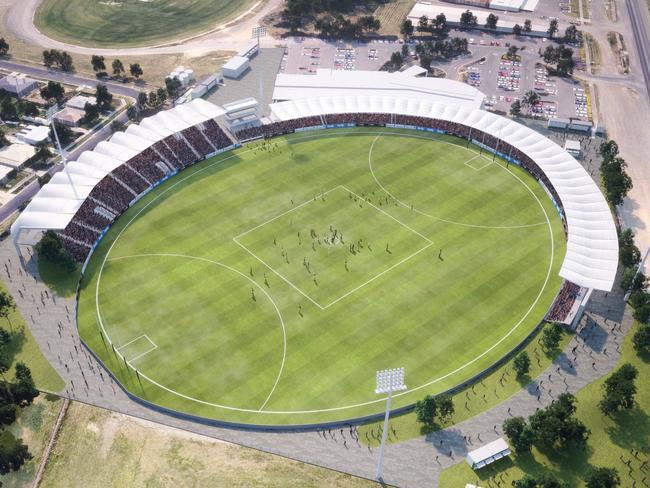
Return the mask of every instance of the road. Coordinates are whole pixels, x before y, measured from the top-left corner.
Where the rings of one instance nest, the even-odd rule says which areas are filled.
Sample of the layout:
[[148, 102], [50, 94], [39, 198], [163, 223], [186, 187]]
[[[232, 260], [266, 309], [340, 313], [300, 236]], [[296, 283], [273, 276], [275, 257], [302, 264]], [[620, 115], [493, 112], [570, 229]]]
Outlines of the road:
[[[33, 77], [56, 81], [67, 84], [80, 86], [85, 85], [92, 87], [96, 86], [100, 82], [96, 79], [88, 78], [69, 73], [49, 69], [6, 60], [0, 60], [0, 68], [12, 71], [19, 71]], [[109, 91], [113, 94], [132, 98], [136, 99], [141, 90], [128, 85], [102, 81], [101, 83], [106, 85]]]
[[647, 14], [648, 14], [645, 4], [639, 5], [639, 0], [626, 0], [626, 5], [629, 12], [631, 27], [635, 38], [639, 60], [646, 86], [646, 95], [650, 98], [650, 21]]

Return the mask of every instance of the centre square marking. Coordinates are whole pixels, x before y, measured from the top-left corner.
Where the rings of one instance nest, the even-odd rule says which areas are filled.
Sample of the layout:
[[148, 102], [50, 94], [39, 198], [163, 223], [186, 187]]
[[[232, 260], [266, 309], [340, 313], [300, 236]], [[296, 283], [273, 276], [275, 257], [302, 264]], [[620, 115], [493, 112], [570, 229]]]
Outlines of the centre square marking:
[[424, 251], [433, 244], [431, 240], [389, 214], [385, 209], [395, 205], [394, 200], [386, 195], [360, 195], [341, 185], [326, 192], [317, 194], [311, 199], [233, 238], [235, 242], [276, 275], [321, 309], [326, 309]]

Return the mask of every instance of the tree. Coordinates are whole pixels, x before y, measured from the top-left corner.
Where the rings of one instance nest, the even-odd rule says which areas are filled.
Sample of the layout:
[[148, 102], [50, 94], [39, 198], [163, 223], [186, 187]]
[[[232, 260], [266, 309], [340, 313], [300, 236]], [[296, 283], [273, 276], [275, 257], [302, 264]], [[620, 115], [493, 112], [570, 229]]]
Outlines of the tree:
[[43, 59], [43, 63], [46, 67], [50, 68], [55, 62], [55, 60], [50, 50], [44, 50], [42, 53]]
[[532, 30], [532, 23], [530, 19], [526, 19], [524, 22], [524, 24], [523, 31], [526, 33], [530, 33]]
[[4, 38], [0, 38], [0, 56], [6, 56], [8, 53], [10, 47], [8, 43], [6, 42]]
[[393, 72], [399, 70], [402, 66], [404, 62], [404, 57], [401, 53], [396, 51], [392, 53], [387, 67], [388, 71]]
[[47, 85], [40, 90], [41, 97], [47, 100], [54, 99], [59, 103], [63, 100], [65, 94], [65, 90], [63, 86], [59, 83], [54, 81], [49, 81]]
[[70, 54], [64, 51], [60, 53], [58, 60], [60, 68], [63, 71], [69, 72], [74, 70], [73, 61], [73, 60]]
[[5, 404], [0, 406], [0, 425], [11, 425], [16, 420], [17, 414], [17, 407], [13, 404]]
[[106, 71], [105, 60], [104, 56], [92, 55], [91, 60], [91, 64], [93, 68], [93, 71], [98, 72]]
[[542, 335], [541, 341], [542, 347], [548, 351], [552, 351], [556, 349], [561, 341], [562, 335], [562, 328], [560, 324], [554, 322], [548, 326], [544, 328]]
[[444, 421], [450, 418], [454, 413], [455, 409], [452, 397], [449, 395], [441, 395], [437, 397], [438, 409], [438, 414], [440, 418]]
[[419, 18], [418, 22], [418, 26], [417, 28], [418, 32], [425, 32], [429, 31], [429, 21], [427, 16], [425, 15], [424, 15]]
[[575, 43], [578, 41], [579, 33], [578, 29], [575, 25], [571, 25], [565, 29], [564, 38], [565, 42], [571, 43]]
[[446, 17], [444, 13], [441, 13], [436, 16], [435, 22], [436, 22], [437, 29], [445, 31], [447, 30], [447, 21]]
[[599, 151], [602, 158], [606, 161], [610, 161], [618, 156], [619, 150], [617, 143], [613, 140], [609, 140], [600, 144]]
[[16, 102], [11, 98], [4, 98], [0, 104], [0, 118], [4, 119], [13, 120], [18, 120], [19, 116], [18, 109]]
[[35, 384], [34, 383], [30, 370], [24, 362], [18, 361], [15, 366], [15, 378], [20, 382]]
[[118, 77], [125, 73], [125, 69], [122, 62], [118, 59], [116, 59], [112, 62], [112, 66], [113, 74]]
[[85, 123], [90, 124], [96, 121], [99, 117], [99, 108], [97, 104], [86, 103], [84, 107], [85, 114], [84, 119]]
[[112, 94], [110, 94], [106, 85], [98, 84], [96, 88], [95, 96], [97, 104], [102, 111], [107, 111], [111, 109], [112, 98]]
[[529, 356], [527, 352], [523, 351], [515, 357], [513, 363], [513, 367], [518, 377], [522, 377], [529, 373], [530, 369], [531, 361]]
[[633, 407], [634, 403], [634, 397], [637, 390], [634, 381], [638, 375], [638, 371], [631, 363], [625, 363], [607, 378], [603, 386], [604, 394], [599, 404], [600, 409], [605, 415], [609, 416], [621, 409], [629, 409]]
[[134, 105], [130, 104], [127, 108], [126, 112], [129, 120], [134, 120], [137, 118], [138, 112], [137, 108]]
[[148, 105], [155, 108], [156, 107], [158, 106], [158, 99], [157, 95], [155, 91], [151, 91], [149, 94], [148, 99]]
[[65, 271], [72, 272], [75, 268], [74, 260], [63, 246], [61, 241], [57, 234], [48, 230], [43, 236], [40, 241], [36, 244], [35, 249], [39, 260], [44, 259], [60, 267]]
[[549, 37], [553, 38], [554, 34], [558, 31], [558, 23], [557, 19], [552, 19], [549, 24], [549, 26], [547, 32], [549, 35]]
[[499, 17], [491, 13], [487, 16], [486, 20], [485, 27], [492, 30], [496, 29], [498, 20]]
[[427, 395], [423, 400], [419, 400], [415, 405], [415, 409], [417, 421], [423, 424], [427, 427], [431, 427], [435, 425], [435, 419], [437, 414], [438, 408], [437, 401], [435, 397], [431, 395]]
[[163, 88], [159, 88], [157, 91], [157, 99], [159, 104], [164, 104], [167, 99], [167, 91]]
[[585, 478], [585, 481], [587, 488], [617, 488], [620, 484], [620, 478], [616, 469], [604, 467], [595, 467], [590, 469]]
[[572, 395], [568, 393], [562, 393], [548, 407], [539, 410], [529, 417], [529, 423], [535, 437], [535, 442], [547, 448], [564, 447], [570, 443], [584, 445], [589, 435], [589, 431], [583, 423], [574, 417], [576, 398]]
[[133, 63], [135, 64], [130, 64], [130, 71], [131, 75], [135, 77], [137, 79], [141, 76], [143, 75], [143, 71], [141, 67], [138, 63]]
[[514, 488], [537, 488], [537, 480], [532, 475], [526, 474], [524, 477], [514, 483]]
[[633, 295], [635, 291], [636, 292], [640, 292], [645, 290], [647, 283], [647, 279], [642, 272], [637, 273], [637, 271], [633, 268], [627, 268], [624, 272], [621, 281], [621, 289], [625, 291], [631, 290]]
[[110, 125], [112, 133], [123, 131], [124, 131], [125, 127], [124, 123], [118, 120], [113, 120]]
[[405, 19], [401, 25], [400, 30], [400, 34], [405, 38], [403, 39], [408, 39], [413, 33], [414, 31], [414, 27], [411, 20], [409, 19]]
[[22, 439], [14, 437], [14, 436], [9, 430], [0, 431], [0, 474], [4, 475], [10, 472], [18, 470], [24, 463], [32, 458], [32, 457], [28, 450], [27, 446], [22, 443]]
[[170, 99], [175, 99], [177, 95], [178, 91], [181, 86], [181, 82], [175, 77], [172, 78], [168, 77], [165, 80], [165, 85]]
[[641, 253], [635, 244], [634, 239], [634, 234], [632, 230], [628, 228], [621, 232], [618, 239], [619, 245], [619, 258], [623, 266], [627, 268], [637, 266], [641, 261]]
[[601, 179], [605, 188], [605, 192], [607, 199], [612, 205], [617, 206], [621, 204], [629, 191], [632, 187], [632, 181], [626, 171], [627, 164], [621, 157], [615, 157], [609, 160], [604, 159], [601, 165]]
[[460, 26], [464, 28], [471, 28], [476, 26], [477, 24], [477, 18], [469, 9], [467, 10], [461, 14], [460, 21]]
[[138, 94], [137, 101], [138, 107], [142, 109], [146, 107], [148, 100], [147, 94], [145, 92], [141, 92]]
[[39, 110], [36, 104], [30, 101], [24, 100], [20, 100], [17, 105], [18, 110], [22, 116], [35, 117], [39, 115]]
[[55, 141], [57, 136], [60, 143], [62, 147], [66, 147], [74, 138], [74, 134], [70, 128], [65, 125], [55, 121], [54, 125], [56, 129], [56, 136], [50, 127], [49, 137], [51, 141]]
[[516, 100], [512, 102], [510, 109], [510, 115], [514, 117], [517, 117], [521, 115], [521, 102], [518, 100]]
[[650, 353], [650, 325], [646, 324], [641, 324], [636, 331], [633, 336], [633, 343], [634, 347], [638, 354], [646, 354]]
[[518, 25], [520, 24], [515, 24], [513, 27], [513, 34], [516, 36], [520, 36], [522, 33], [522, 26]]
[[510, 441], [517, 453], [530, 452], [535, 439], [535, 435], [531, 427], [526, 422], [523, 417], [514, 417], [505, 420], [503, 424], [503, 431]]
[[507, 51], [506, 56], [509, 59], [515, 59], [519, 50], [519, 47], [515, 46], [516, 45], [513, 45], [509, 46]]
[[524, 95], [522, 100], [523, 104], [529, 107], [531, 107], [538, 103], [540, 101], [540, 97], [538, 93], [532, 90], [528, 90]]
[[8, 292], [4, 291], [0, 291], [0, 317], [5, 318], [11, 326], [11, 323], [9, 317], [12, 312], [15, 311], [16, 307], [15, 302], [12, 296]]

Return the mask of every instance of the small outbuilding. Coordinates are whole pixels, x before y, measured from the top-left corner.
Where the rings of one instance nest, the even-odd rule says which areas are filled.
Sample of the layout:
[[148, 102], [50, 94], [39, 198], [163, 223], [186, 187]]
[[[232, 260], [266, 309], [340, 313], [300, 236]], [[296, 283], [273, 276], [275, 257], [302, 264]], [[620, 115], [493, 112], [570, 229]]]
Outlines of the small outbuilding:
[[237, 79], [249, 68], [250, 64], [249, 58], [240, 56], [233, 56], [222, 68], [223, 76], [228, 78]]
[[27, 144], [12, 144], [0, 148], [0, 164], [17, 170], [21, 169], [36, 153], [36, 149], [32, 146]]
[[58, 112], [54, 115], [54, 120], [60, 123], [69, 127], [76, 127], [80, 125], [81, 121], [85, 116], [85, 112], [81, 110], [73, 108], [67, 107], [62, 110]]
[[576, 158], [580, 158], [582, 155], [581, 146], [579, 141], [567, 139], [565, 142], [564, 149], [570, 154]]
[[496, 440], [468, 453], [466, 459], [467, 463], [474, 469], [479, 469], [507, 456], [512, 453], [504, 438], [500, 438]]
[[38, 82], [30, 78], [23, 74], [13, 73], [0, 79], [0, 89], [3, 89], [19, 98], [22, 98], [38, 88]]
[[16, 135], [16, 137], [18, 140], [27, 144], [34, 145], [47, 141], [49, 138], [49, 130], [50, 130], [48, 126], [42, 126], [28, 125], [20, 130]]
[[66, 107], [68, 107], [80, 110], [84, 110], [87, 103], [91, 105], [96, 105], [97, 103], [96, 98], [92, 96], [77, 95], [72, 98], [65, 103]]

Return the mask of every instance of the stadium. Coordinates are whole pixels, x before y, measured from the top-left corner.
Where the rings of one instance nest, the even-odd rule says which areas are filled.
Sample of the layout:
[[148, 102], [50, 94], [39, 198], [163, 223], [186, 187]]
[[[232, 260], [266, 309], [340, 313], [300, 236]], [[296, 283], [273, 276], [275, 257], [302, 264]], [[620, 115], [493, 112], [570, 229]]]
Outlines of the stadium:
[[441, 393], [471, 383], [526, 341], [544, 319], [576, 324], [593, 290], [612, 290], [618, 259], [617, 235], [609, 208], [597, 185], [574, 158], [548, 138], [514, 121], [481, 109], [481, 93], [453, 81], [429, 79], [396, 89], [385, 84], [363, 94], [315, 96], [308, 89], [297, 98], [271, 104], [269, 117], [259, 117], [253, 99], [222, 107], [197, 99], [133, 124], [69, 164], [42, 188], [11, 228], [15, 246], [31, 245], [37, 232], [54, 229], [83, 269], [78, 295], [77, 321], [81, 339], [135, 401], [173, 415], [209, 422], [275, 428], [343, 423], [377, 417], [385, 406], [385, 396], [374, 393], [375, 371], [404, 366], [407, 389], [392, 396], [395, 410], [407, 409], [425, 395]]

